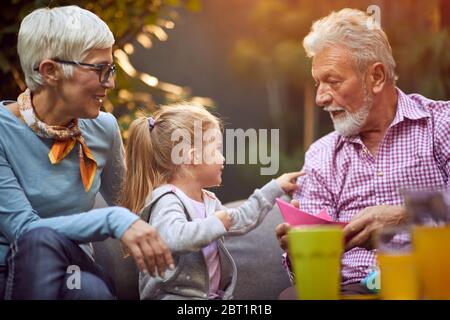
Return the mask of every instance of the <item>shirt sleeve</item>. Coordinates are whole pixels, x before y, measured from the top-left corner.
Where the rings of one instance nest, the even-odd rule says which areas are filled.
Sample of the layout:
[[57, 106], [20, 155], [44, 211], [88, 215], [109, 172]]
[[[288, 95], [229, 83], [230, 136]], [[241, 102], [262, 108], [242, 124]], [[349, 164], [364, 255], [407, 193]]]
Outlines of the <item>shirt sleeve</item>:
[[62, 234], [70, 239], [80, 243], [103, 240], [109, 236], [120, 238], [126, 230], [138, 217], [125, 208], [113, 207], [93, 210], [83, 213], [66, 216], [47, 218], [40, 218], [37, 212], [33, 209], [15, 175], [8, 161], [1, 144], [0, 145], [0, 231], [11, 243], [19, 238], [21, 234], [29, 230], [40, 227], [49, 227]]
[[[334, 199], [329, 185], [326, 184], [323, 173], [325, 171], [321, 166], [323, 164], [316, 160], [315, 155], [308, 152], [305, 157], [305, 163], [303, 169], [302, 169], [306, 174], [298, 178], [297, 182], [299, 186], [298, 191], [294, 194], [293, 198], [298, 200], [301, 209], [306, 212], [312, 214], [318, 214], [321, 210], [326, 209], [329, 215], [335, 220], [337, 220], [337, 215], [334, 203]], [[282, 257], [282, 263], [293, 285], [295, 282], [295, 278], [292, 269], [289, 257], [285, 252]]]
[[449, 180], [450, 172], [450, 102], [444, 105], [447, 109], [440, 117], [440, 121], [436, 121], [434, 131], [435, 129], [435, 149], [436, 155], [440, 168], [445, 176], [447, 189], [450, 189], [450, 178]]
[[106, 203], [110, 206], [116, 205], [118, 202], [119, 195], [121, 191], [122, 184], [125, 171], [124, 149], [117, 121], [112, 115], [110, 115], [113, 123], [111, 135], [113, 136], [112, 148], [110, 149], [110, 153], [106, 164], [101, 175], [101, 181], [100, 192]]
[[284, 195], [284, 192], [275, 180], [272, 180], [260, 189], [256, 189], [252, 195], [241, 205], [239, 207], [227, 209], [220, 204], [219, 201], [215, 208], [225, 210], [231, 215], [232, 223], [227, 235], [232, 236], [245, 234], [258, 226], [264, 219], [268, 213], [273, 207], [275, 203], [275, 199]]

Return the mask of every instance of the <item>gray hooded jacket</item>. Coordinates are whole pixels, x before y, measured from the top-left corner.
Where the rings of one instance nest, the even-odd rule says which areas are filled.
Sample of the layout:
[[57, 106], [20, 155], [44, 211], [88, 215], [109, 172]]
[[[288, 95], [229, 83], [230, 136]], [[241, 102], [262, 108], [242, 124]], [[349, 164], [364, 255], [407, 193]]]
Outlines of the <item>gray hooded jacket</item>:
[[[206, 219], [197, 219], [196, 211], [184, 193], [173, 185], [163, 185], [154, 190], [152, 194], [152, 199], [142, 211], [141, 216], [147, 220], [150, 214], [149, 223], [156, 228], [171, 251], [176, 263], [175, 270], [166, 272], [164, 278], [151, 276], [141, 272], [139, 276], [140, 299], [208, 299], [209, 287], [209, 275], [205, 259], [201, 249], [217, 239], [219, 253], [221, 276], [219, 288], [223, 299], [232, 299], [237, 275], [237, 269], [232, 257], [224, 245], [223, 236], [240, 235], [247, 233], [259, 225], [273, 206], [276, 198], [285, 194], [274, 179], [262, 188], [255, 191], [245, 203], [236, 208], [228, 209], [222, 205], [212, 192], [204, 191], [204, 201], [206, 209]], [[221, 210], [226, 210], [232, 218], [232, 224], [228, 233], [222, 223], [213, 213]]]

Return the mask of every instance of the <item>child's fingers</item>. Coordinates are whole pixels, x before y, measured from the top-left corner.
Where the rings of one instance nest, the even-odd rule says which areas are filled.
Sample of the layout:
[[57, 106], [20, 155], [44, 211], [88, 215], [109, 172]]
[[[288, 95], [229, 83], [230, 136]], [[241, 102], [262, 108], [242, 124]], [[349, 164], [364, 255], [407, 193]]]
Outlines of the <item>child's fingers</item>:
[[232, 220], [231, 216], [228, 212], [221, 210], [223, 211], [217, 211], [215, 212], [215, 216], [222, 222], [226, 230], [228, 231], [231, 226]]
[[290, 182], [292, 183], [288, 183], [286, 186], [286, 191], [289, 192], [294, 191], [300, 188], [299, 187], [295, 182], [294, 182]]
[[306, 174], [304, 171], [299, 171], [297, 172], [292, 172], [287, 174], [288, 176], [289, 181], [296, 180], [297, 178]]

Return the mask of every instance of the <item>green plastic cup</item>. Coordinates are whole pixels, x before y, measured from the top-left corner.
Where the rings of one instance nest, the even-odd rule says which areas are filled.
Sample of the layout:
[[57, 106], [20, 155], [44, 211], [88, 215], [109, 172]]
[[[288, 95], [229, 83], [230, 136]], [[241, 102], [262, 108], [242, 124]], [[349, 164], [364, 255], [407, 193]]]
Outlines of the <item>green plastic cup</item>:
[[300, 300], [337, 300], [340, 296], [340, 284], [341, 256], [343, 252], [343, 232], [341, 227], [335, 226], [309, 226], [292, 228], [288, 233], [288, 250], [295, 276], [297, 298]]

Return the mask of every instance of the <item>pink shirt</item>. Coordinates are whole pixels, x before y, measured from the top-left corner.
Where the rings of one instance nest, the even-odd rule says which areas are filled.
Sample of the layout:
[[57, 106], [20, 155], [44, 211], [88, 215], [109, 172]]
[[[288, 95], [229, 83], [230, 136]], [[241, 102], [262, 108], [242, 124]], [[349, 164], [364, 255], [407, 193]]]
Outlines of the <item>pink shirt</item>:
[[[300, 189], [294, 197], [298, 199], [303, 210], [315, 214], [325, 207], [335, 221], [349, 222], [355, 214], [367, 207], [385, 204], [392, 205], [404, 205], [401, 189], [449, 189], [450, 159], [450, 101], [433, 101], [417, 94], [407, 95], [398, 90], [398, 106], [396, 115], [379, 147], [377, 155], [373, 156], [362, 142], [359, 136], [343, 137], [334, 132], [322, 138], [313, 144], [306, 154], [304, 168], [307, 174], [299, 178], [298, 182]], [[358, 247], [344, 253], [342, 260], [342, 284], [348, 284], [358, 282], [366, 276], [368, 272], [376, 263], [375, 250], [370, 251]]]
[[[202, 249], [205, 259], [208, 270], [209, 278], [209, 299], [220, 297], [218, 293], [219, 292], [220, 274], [220, 261], [218, 249], [217, 245], [217, 241], [213, 241], [213, 242]], [[206, 210], [204, 202], [199, 202], [190, 198], [188, 198], [191, 202], [197, 214], [197, 219], [204, 219], [206, 216]]]

